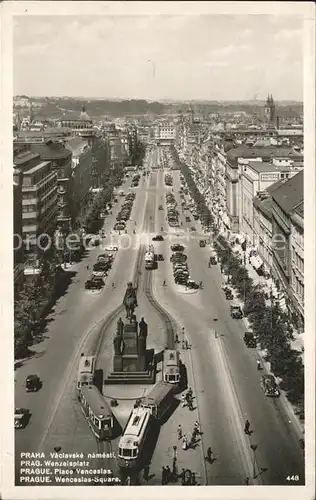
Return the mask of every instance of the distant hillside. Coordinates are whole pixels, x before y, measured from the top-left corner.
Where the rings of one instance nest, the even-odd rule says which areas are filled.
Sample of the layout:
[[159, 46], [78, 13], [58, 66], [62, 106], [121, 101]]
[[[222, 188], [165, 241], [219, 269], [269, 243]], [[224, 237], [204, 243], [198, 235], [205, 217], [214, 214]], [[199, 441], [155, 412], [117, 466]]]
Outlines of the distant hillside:
[[[83, 103], [86, 102], [86, 110], [89, 115], [96, 118], [104, 116], [117, 117], [132, 115], [157, 115], [181, 113], [185, 113], [189, 110], [192, 102], [195, 112], [205, 115], [212, 113], [231, 113], [241, 111], [251, 114], [261, 114], [263, 110], [264, 102], [253, 101], [225, 102], [214, 101], [214, 102], [199, 101], [183, 102], [178, 101], [170, 102], [154, 102], [140, 99], [122, 100], [113, 100], [73, 98], [65, 97], [58, 98], [53, 97], [39, 98], [32, 98], [33, 103], [46, 101], [46, 105], [39, 110], [38, 115], [44, 117], [60, 118], [65, 114], [74, 113], [79, 114], [82, 108]], [[277, 109], [277, 115], [284, 117], [293, 117], [303, 115], [303, 103], [287, 102], [280, 102], [280, 104], [276, 103]]]

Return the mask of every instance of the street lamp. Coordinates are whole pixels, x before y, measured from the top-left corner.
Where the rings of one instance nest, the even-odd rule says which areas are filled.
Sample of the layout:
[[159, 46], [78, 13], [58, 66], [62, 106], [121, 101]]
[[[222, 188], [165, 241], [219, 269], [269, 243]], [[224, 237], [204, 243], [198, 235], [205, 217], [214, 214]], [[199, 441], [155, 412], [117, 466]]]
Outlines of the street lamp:
[[253, 451], [253, 477], [255, 480], [256, 476], [255, 471], [256, 460], [255, 453], [258, 446], [259, 445], [251, 444], [251, 446], [250, 446]]

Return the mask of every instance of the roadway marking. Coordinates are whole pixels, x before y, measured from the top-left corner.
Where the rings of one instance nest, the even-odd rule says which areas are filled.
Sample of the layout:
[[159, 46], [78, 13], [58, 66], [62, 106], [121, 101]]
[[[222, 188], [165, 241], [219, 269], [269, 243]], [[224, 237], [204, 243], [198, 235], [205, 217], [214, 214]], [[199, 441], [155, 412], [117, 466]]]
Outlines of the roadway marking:
[[211, 329], [208, 338], [209, 344], [215, 355], [213, 358], [218, 361], [218, 366], [221, 371], [221, 379], [225, 388], [225, 391], [231, 403], [230, 410], [233, 415], [234, 428], [236, 432], [236, 436], [239, 446], [240, 453], [244, 468], [246, 472], [245, 477], [252, 478], [253, 484], [263, 484], [260, 475], [255, 479], [253, 476], [253, 459], [250, 450], [250, 443], [246, 442], [243, 425], [243, 415], [230, 371], [224, 346], [221, 337], [215, 337], [216, 331]]

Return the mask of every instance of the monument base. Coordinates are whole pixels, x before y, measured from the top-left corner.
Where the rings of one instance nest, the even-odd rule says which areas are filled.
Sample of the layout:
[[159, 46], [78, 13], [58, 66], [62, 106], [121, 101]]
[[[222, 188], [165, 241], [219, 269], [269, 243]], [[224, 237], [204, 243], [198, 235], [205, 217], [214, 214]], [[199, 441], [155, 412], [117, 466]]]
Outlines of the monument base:
[[[118, 355], [114, 357], [114, 366], [114, 370], [104, 381], [105, 384], [154, 384], [156, 376], [156, 364], [154, 358], [154, 349], [146, 350], [146, 355], [141, 356], [129, 355]], [[115, 358], [120, 358], [121, 362], [119, 366], [119, 359], [117, 362]], [[121, 371], [116, 369], [121, 366]]]

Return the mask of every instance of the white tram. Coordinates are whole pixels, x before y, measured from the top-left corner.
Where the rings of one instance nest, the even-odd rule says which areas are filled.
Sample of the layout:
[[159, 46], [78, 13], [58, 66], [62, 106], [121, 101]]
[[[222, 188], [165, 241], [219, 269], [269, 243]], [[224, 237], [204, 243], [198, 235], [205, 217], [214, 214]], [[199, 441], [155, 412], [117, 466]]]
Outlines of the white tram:
[[151, 245], [150, 245], [147, 252], [145, 254], [145, 269], [152, 270], [150, 269], [154, 269], [155, 265], [155, 258], [154, 247]]
[[96, 386], [88, 386], [86, 385], [81, 387], [79, 398], [80, 400], [82, 410], [94, 435], [101, 441], [111, 438], [113, 433], [114, 421], [113, 414], [101, 393]]
[[173, 384], [165, 383], [167, 382], [159, 381], [154, 387], [142, 400], [140, 405], [144, 409], [149, 409], [151, 414], [156, 420], [160, 420], [163, 416], [168, 410], [173, 400], [174, 390], [175, 388]]
[[77, 389], [79, 394], [82, 386], [89, 386], [93, 385], [95, 376], [95, 370], [96, 360], [95, 356], [90, 355], [86, 356], [83, 353], [80, 358], [78, 371], [77, 378]]
[[123, 434], [119, 440], [118, 451], [118, 465], [122, 468], [134, 469], [139, 461], [143, 451], [146, 438], [150, 427], [151, 419], [151, 411], [147, 408], [138, 407], [132, 410]]
[[177, 350], [165, 349], [163, 356], [163, 380], [168, 383], [175, 384], [180, 384], [180, 355]]

